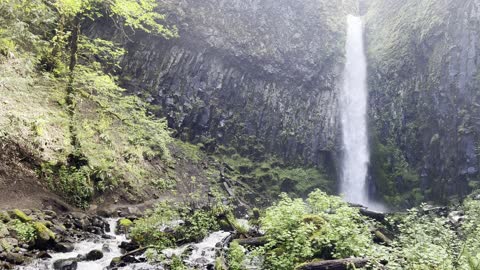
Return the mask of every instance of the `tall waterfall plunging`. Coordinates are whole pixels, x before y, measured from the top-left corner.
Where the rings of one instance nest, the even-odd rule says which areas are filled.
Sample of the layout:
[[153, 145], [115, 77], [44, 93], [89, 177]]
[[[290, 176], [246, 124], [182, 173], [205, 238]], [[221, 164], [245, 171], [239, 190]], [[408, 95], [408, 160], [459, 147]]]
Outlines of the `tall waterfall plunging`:
[[340, 104], [343, 148], [341, 182], [341, 192], [348, 202], [361, 204], [366, 206], [370, 205], [366, 183], [369, 160], [368, 138], [367, 131], [367, 107], [368, 91], [366, 82], [367, 68], [363, 39], [363, 28], [362, 19], [359, 17], [348, 15], [347, 20], [348, 27], [347, 31], [346, 50], [346, 63], [344, 71], [344, 79], [343, 86], [340, 97]]

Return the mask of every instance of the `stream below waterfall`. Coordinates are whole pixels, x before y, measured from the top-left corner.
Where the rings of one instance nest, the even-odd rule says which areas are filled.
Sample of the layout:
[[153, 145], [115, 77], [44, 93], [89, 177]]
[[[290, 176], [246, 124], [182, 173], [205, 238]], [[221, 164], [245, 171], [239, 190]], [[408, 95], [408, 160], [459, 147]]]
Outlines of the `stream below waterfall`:
[[[48, 253], [52, 258], [44, 259], [38, 259], [26, 266], [17, 267], [18, 270], [49, 270], [53, 269], [70, 270], [99, 270], [108, 269], [113, 258], [122, 256], [125, 252], [119, 246], [128, 240], [125, 234], [115, 234], [118, 219], [111, 218], [107, 220], [110, 227], [110, 232], [105, 233], [110, 239], [101, 238], [82, 241], [75, 243], [73, 251], [64, 253], [58, 252]], [[168, 258], [174, 256], [182, 256], [184, 262], [188, 269], [212, 269], [216, 258], [226, 239], [231, 236], [231, 232], [218, 231], [212, 233], [199, 243], [195, 243], [187, 244], [177, 248], [166, 249], [161, 252]], [[156, 269], [161, 270], [165, 269], [162, 264], [151, 264], [146, 261], [144, 254], [136, 257], [142, 263], [134, 263], [119, 267], [113, 269], [138, 270], [151, 270]], [[74, 268], [66, 267], [64, 268], [54, 267], [55, 262], [74, 259], [80, 258]], [[103, 258], [93, 261], [88, 261], [84, 260], [84, 256], [93, 250], [100, 250], [103, 254]], [[189, 252], [188, 256], [185, 254]]]

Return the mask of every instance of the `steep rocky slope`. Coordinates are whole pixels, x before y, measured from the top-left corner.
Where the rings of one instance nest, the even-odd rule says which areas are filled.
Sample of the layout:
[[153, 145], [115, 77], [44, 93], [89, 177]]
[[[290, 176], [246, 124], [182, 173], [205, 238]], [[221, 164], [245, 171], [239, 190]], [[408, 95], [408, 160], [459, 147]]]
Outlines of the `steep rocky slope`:
[[390, 201], [403, 204], [405, 200], [416, 201], [423, 199], [444, 199], [449, 196], [466, 194], [470, 187], [478, 186], [479, 163], [477, 152], [480, 132], [479, 111], [479, 82], [480, 2], [475, 0], [409, 1], [374, 0], [368, 1], [367, 24], [367, 39], [369, 51], [369, 76], [372, 130], [372, 145], [374, 156], [372, 169], [374, 181], [377, 187]]

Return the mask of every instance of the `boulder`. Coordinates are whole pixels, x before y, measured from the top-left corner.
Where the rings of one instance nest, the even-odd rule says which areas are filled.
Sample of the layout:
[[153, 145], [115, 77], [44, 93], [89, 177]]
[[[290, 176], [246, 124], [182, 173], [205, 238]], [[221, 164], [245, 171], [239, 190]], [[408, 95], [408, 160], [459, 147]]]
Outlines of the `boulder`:
[[11, 218], [10, 217], [8, 213], [4, 211], [0, 211], [0, 221], [2, 221], [6, 223], [10, 221]]
[[83, 213], [79, 212], [73, 212], [70, 214], [73, 219], [77, 219], [79, 220], [86, 219], [87, 217], [87, 215]]
[[133, 225], [133, 223], [130, 219], [126, 218], [123, 218], [118, 221], [117, 230], [118, 231], [114, 233], [124, 233], [124, 234], [128, 232], [129, 228]]
[[35, 229], [36, 233], [35, 245], [38, 249], [43, 250], [47, 249], [51, 247], [54, 247], [56, 243], [55, 242], [56, 238], [55, 234], [42, 223], [40, 222], [36, 222], [32, 225]]
[[122, 261], [122, 258], [120, 257], [117, 257], [113, 258], [110, 264], [110, 267], [114, 269], [120, 267], [124, 267], [128, 264], [126, 262]]
[[103, 243], [102, 250], [102, 251], [107, 252], [111, 252], [111, 248], [110, 248], [109, 244], [105, 243], [104, 245]]
[[93, 226], [103, 228], [107, 227], [107, 224], [102, 218], [98, 217], [93, 217], [91, 220], [92, 227]]
[[103, 234], [101, 237], [104, 239], [115, 239], [115, 237], [111, 235]]
[[119, 246], [122, 250], [123, 249], [128, 252], [131, 251], [135, 250], [139, 248], [139, 245], [132, 242], [124, 242], [126, 241], [122, 242], [121, 243]]
[[51, 256], [48, 252], [44, 251], [40, 251], [35, 257], [38, 259], [48, 259], [52, 258]]
[[0, 238], [8, 237], [10, 233], [9, 232], [9, 231], [6, 226], [5, 226], [1, 224], [0, 225]]
[[73, 222], [74, 227], [77, 229], [81, 230], [85, 230], [88, 224], [88, 220], [86, 219], [74, 219]]
[[100, 227], [94, 226], [89, 226], [86, 228], [86, 232], [87, 231], [94, 234], [98, 235], [102, 235], [104, 231], [104, 229]]
[[53, 218], [57, 217], [57, 216], [56, 212], [49, 210], [45, 210], [43, 211], [46, 216], [49, 216]]
[[0, 239], [0, 246], [3, 247], [3, 250], [8, 251], [9, 251], [17, 247], [19, 243], [17, 239], [13, 238], [2, 238], [4, 239]]
[[132, 255], [126, 255], [128, 256], [124, 256], [122, 257], [122, 261], [128, 264], [136, 263], [140, 262]]
[[86, 254], [86, 260], [89, 261], [93, 261], [98, 260], [102, 258], [103, 258], [103, 252], [99, 250], [93, 250]]
[[4, 262], [0, 261], [0, 269], [6, 269], [4, 270], [14, 269], [14, 266], [6, 262]]
[[0, 257], [0, 259], [9, 263], [19, 265], [25, 263], [26, 259], [26, 258], [23, 254], [9, 252], [4, 254]]
[[54, 224], [52, 230], [56, 233], [60, 234], [64, 234], [67, 230], [67, 229], [64, 225], [60, 224]]
[[64, 252], [64, 253], [73, 251], [74, 249], [74, 245], [70, 243], [60, 242], [62, 243], [56, 243], [54, 250], [58, 252]]
[[55, 270], [76, 270], [78, 265], [77, 260], [76, 258], [70, 258], [68, 259], [61, 259], [54, 262], [53, 266]]

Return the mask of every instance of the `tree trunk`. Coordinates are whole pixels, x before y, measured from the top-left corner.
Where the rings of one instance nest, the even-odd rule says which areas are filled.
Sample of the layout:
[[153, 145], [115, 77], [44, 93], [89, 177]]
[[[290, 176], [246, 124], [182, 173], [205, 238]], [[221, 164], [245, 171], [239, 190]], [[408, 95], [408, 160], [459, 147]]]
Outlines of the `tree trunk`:
[[329, 260], [325, 261], [321, 261], [309, 263], [304, 264], [296, 268], [296, 270], [345, 270], [352, 269], [352, 267], [359, 268], [364, 267], [368, 263], [368, 259], [362, 258], [346, 258], [348, 259]]
[[80, 31], [80, 19], [78, 15], [74, 19], [72, 25], [72, 35], [70, 41], [69, 71], [68, 78], [67, 91], [66, 102], [69, 119], [70, 145], [71, 144], [73, 149], [72, 153], [69, 158], [69, 164], [73, 166], [77, 166], [79, 153], [79, 144], [75, 126], [75, 111], [76, 107], [75, 96], [76, 94], [74, 88], [74, 72], [77, 62], [78, 43], [79, 39]]

